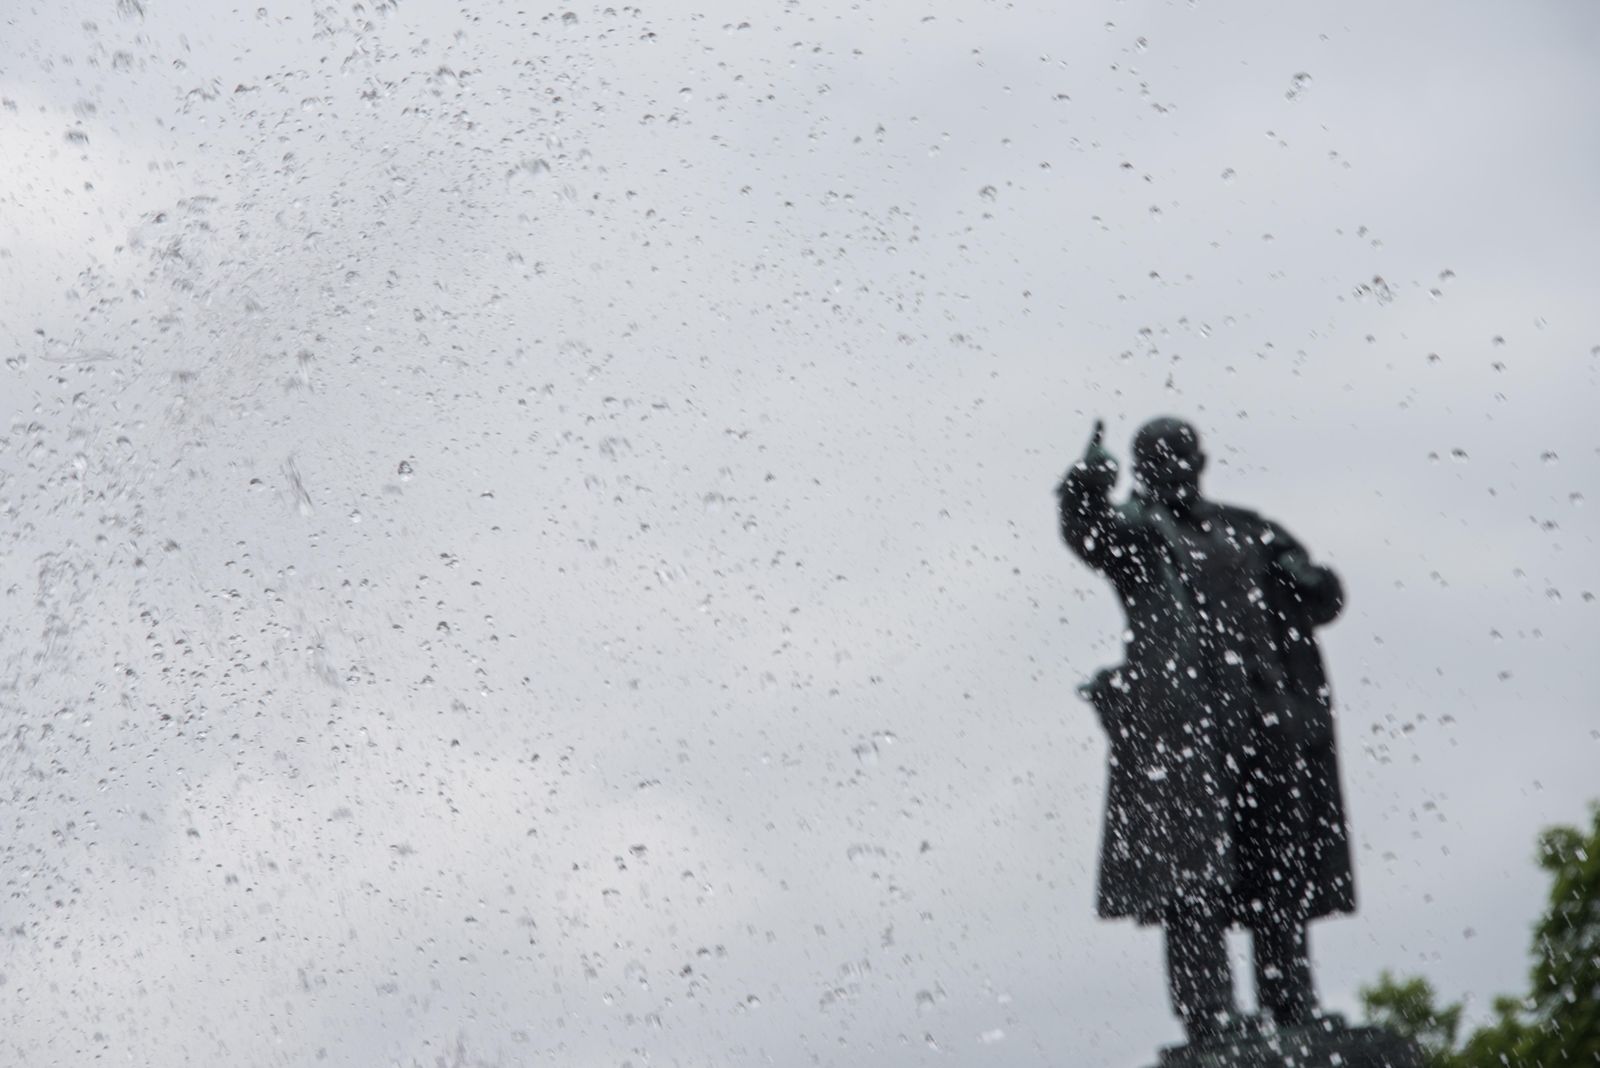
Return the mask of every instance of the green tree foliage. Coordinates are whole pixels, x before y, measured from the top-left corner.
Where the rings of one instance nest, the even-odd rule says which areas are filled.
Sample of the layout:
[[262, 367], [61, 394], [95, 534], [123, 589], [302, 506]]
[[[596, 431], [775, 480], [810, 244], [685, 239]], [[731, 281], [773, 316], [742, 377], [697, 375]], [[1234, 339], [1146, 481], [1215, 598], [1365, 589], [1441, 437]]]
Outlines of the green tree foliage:
[[1431, 984], [1424, 978], [1397, 979], [1386, 971], [1374, 985], [1360, 991], [1367, 1019], [1418, 1041], [1434, 1068], [1600, 1068], [1600, 805], [1594, 806], [1587, 834], [1575, 827], [1553, 827], [1540, 836], [1538, 862], [1552, 877], [1549, 904], [1534, 929], [1529, 993], [1523, 998], [1502, 997], [1495, 1001], [1493, 1022], [1457, 1042], [1462, 1008], [1459, 1003], [1440, 1007]]
[[1462, 1008], [1459, 1003], [1442, 1008], [1437, 1006], [1435, 990], [1425, 978], [1417, 977], [1401, 980], [1385, 970], [1374, 986], [1363, 988], [1360, 993], [1368, 1021], [1416, 1040], [1423, 1048], [1431, 1063], [1441, 1067], [1451, 1063], [1448, 1059], [1455, 1049]]

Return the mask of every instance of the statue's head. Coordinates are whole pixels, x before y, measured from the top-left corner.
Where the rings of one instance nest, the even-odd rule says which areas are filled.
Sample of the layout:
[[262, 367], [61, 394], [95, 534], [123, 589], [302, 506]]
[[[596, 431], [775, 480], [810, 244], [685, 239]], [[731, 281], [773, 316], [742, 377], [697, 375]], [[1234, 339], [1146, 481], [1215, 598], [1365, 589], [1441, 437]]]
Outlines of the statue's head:
[[1159, 417], [1144, 424], [1135, 435], [1133, 446], [1134, 477], [1148, 495], [1169, 506], [1189, 503], [1199, 497], [1199, 477], [1205, 466], [1206, 457], [1201, 449], [1198, 433], [1191, 424], [1173, 417]]

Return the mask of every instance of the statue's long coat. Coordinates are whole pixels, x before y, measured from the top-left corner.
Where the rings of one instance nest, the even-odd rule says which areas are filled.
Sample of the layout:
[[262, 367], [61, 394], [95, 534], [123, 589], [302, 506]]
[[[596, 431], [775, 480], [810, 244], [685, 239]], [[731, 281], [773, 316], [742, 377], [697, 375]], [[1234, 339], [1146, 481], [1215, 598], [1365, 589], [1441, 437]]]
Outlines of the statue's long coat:
[[1353, 877], [1338, 772], [1329, 688], [1312, 629], [1338, 615], [1343, 596], [1333, 572], [1311, 564], [1303, 548], [1280, 527], [1246, 510], [1200, 501], [1182, 523], [1158, 503], [1138, 495], [1117, 506], [1077, 471], [1062, 484], [1062, 536], [1076, 554], [1111, 580], [1122, 600], [1127, 618], [1125, 661], [1083, 687], [1110, 737], [1110, 775], [1097, 900], [1100, 915], [1161, 923], [1175, 897], [1212, 906], [1235, 922], [1251, 925], [1271, 914], [1295, 921], [1354, 909]]

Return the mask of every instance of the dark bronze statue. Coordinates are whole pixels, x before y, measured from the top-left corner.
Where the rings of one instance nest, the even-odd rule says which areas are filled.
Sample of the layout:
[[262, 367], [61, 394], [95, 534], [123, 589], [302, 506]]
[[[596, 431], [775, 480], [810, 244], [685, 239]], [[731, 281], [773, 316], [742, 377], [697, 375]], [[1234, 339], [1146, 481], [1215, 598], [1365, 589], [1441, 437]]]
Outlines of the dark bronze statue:
[[1310, 919], [1354, 910], [1352, 867], [1338, 775], [1330, 691], [1313, 632], [1339, 615], [1344, 600], [1340, 581], [1281, 527], [1250, 511], [1205, 500], [1198, 484], [1206, 459], [1192, 425], [1162, 417], [1141, 427], [1133, 442], [1134, 492], [1120, 505], [1108, 499], [1118, 476], [1117, 462], [1102, 445], [1103, 425], [1098, 422], [1086, 452], [1058, 486], [1061, 533], [1073, 553], [1110, 580], [1122, 600], [1127, 620], [1125, 661], [1082, 687], [1110, 738], [1110, 778], [1098, 886], [1099, 914], [1165, 926], [1170, 995], [1192, 1045], [1214, 1043], [1237, 1031], [1237, 1013], [1224, 935], [1234, 925], [1251, 930], [1260, 1008], [1280, 1028], [1309, 1024], [1317, 1010], [1305, 930]]

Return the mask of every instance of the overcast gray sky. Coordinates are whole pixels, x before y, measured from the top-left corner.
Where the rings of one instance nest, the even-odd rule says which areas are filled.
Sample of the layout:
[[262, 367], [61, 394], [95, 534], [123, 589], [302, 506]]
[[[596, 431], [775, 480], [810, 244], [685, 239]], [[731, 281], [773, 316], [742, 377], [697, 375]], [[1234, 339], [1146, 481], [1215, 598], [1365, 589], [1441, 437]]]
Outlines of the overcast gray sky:
[[1057, 542], [1050, 490], [1100, 415], [1119, 450], [1143, 418], [1169, 411], [1198, 421], [1214, 457], [1208, 490], [1281, 520], [1345, 576], [1350, 608], [1323, 637], [1335, 684], [1362, 911], [1313, 928], [1321, 991], [1340, 1010], [1384, 967], [1422, 974], [1477, 1007], [1524, 984], [1528, 933], [1546, 887], [1530, 856], [1540, 827], [1583, 819], [1596, 790], [1596, 525], [1600, 126], [1600, 10], [1591, 3], [821, 3], [551, 7], [485, 2], [266, 6], [114, 0], [86, 5], [8, 4], [0, 16], [0, 666], [4, 1059], [15, 1064], [506, 1065], [1140, 1065], [1173, 1040], [1156, 933], [1092, 915], [1106, 748], [1075, 684], [1117, 654], [1120, 617], [1109, 590]]

